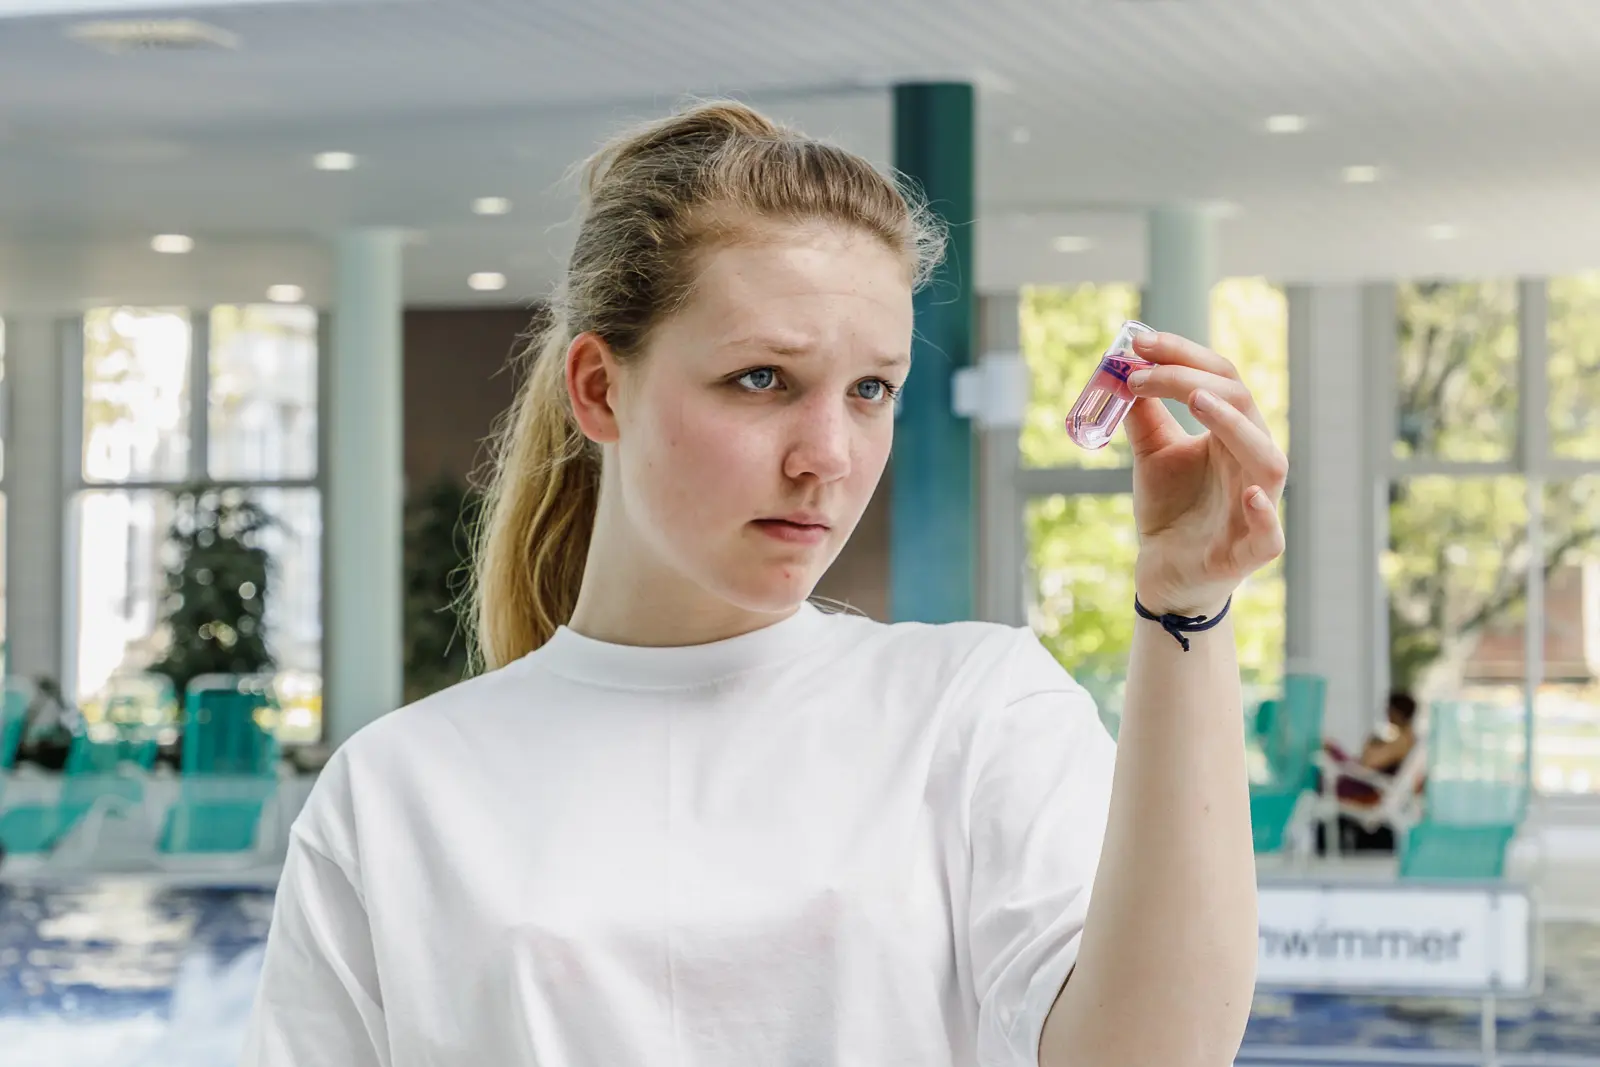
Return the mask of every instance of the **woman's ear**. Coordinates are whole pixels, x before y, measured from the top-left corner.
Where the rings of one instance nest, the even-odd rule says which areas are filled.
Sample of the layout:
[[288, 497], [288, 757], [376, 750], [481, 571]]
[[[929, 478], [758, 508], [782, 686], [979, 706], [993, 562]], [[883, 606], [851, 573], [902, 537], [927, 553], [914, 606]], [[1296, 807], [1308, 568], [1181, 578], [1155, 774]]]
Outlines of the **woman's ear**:
[[589, 440], [601, 444], [614, 443], [618, 437], [618, 423], [615, 408], [615, 398], [619, 395], [620, 365], [609, 345], [599, 335], [586, 331], [574, 338], [566, 354], [566, 384], [573, 413], [580, 430]]

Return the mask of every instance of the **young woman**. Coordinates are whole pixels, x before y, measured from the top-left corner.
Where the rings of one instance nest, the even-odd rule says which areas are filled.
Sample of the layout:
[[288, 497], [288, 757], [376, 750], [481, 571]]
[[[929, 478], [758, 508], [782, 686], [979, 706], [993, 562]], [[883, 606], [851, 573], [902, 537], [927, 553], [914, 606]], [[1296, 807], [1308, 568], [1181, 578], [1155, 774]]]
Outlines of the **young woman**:
[[[1225, 606], [1239, 581], [1282, 551], [1276, 508], [1287, 464], [1230, 363], [1198, 345], [1163, 334], [1139, 350], [1159, 366], [1130, 383], [1140, 399], [1126, 424], [1134, 446], [1139, 607], [1119, 749], [1100, 726], [1091, 700], [1027, 630], [987, 624], [889, 625], [816, 609], [807, 598], [858, 522], [890, 457], [894, 397], [911, 370], [912, 294], [940, 254], [942, 237], [925, 212], [860, 158], [781, 128], [742, 106], [712, 104], [655, 123], [606, 147], [588, 166], [582, 229], [501, 445], [478, 557], [476, 623], [483, 674], [376, 722], [336, 752], [293, 830], [244, 1062], [250, 1065], [828, 1067], [1227, 1065], [1238, 1047], [1252, 996], [1257, 929], [1238, 667]], [[1188, 436], [1157, 398], [1187, 402], [1208, 432]], [[1221, 625], [1185, 633], [1169, 615], [1218, 617]]]

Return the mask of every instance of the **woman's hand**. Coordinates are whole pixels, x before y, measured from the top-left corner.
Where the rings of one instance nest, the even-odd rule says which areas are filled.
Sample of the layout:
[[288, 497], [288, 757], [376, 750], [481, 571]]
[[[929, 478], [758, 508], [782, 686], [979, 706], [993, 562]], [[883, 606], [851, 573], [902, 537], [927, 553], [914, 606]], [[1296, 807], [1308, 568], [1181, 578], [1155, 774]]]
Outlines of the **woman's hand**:
[[[1285, 538], [1276, 512], [1289, 468], [1285, 455], [1273, 441], [1255, 401], [1231, 362], [1190, 340], [1164, 333], [1135, 337], [1135, 354], [1160, 366], [1133, 373], [1127, 383], [1137, 399], [1125, 423], [1134, 454], [1133, 497], [1141, 548], [1135, 570], [1135, 590], [1141, 602], [1154, 613], [1214, 616], [1243, 579], [1282, 554]], [[1160, 400], [1185, 402], [1206, 431], [1191, 436]]]

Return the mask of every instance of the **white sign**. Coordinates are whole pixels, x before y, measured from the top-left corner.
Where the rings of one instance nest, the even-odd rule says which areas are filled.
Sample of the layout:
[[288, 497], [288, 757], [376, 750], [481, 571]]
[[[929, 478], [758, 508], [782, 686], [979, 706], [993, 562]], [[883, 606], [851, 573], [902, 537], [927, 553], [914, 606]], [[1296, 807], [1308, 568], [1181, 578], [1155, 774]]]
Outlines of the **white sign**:
[[1520, 887], [1495, 885], [1319, 884], [1266, 884], [1260, 887], [1260, 926], [1258, 944], [1258, 984], [1263, 987], [1428, 994], [1508, 994], [1533, 991], [1536, 984], [1534, 915], [1530, 896]]

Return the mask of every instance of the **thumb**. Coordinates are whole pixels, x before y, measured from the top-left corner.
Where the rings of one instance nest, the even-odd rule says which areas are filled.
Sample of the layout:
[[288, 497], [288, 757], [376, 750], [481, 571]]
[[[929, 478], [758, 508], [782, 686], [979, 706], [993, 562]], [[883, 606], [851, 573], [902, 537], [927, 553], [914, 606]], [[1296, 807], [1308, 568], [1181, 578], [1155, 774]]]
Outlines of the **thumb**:
[[1125, 420], [1125, 427], [1134, 454], [1137, 458], [1158, 451], [1189, 436], [1173, 414], [1161, 400], [1153, 398], [1137, 398]]

